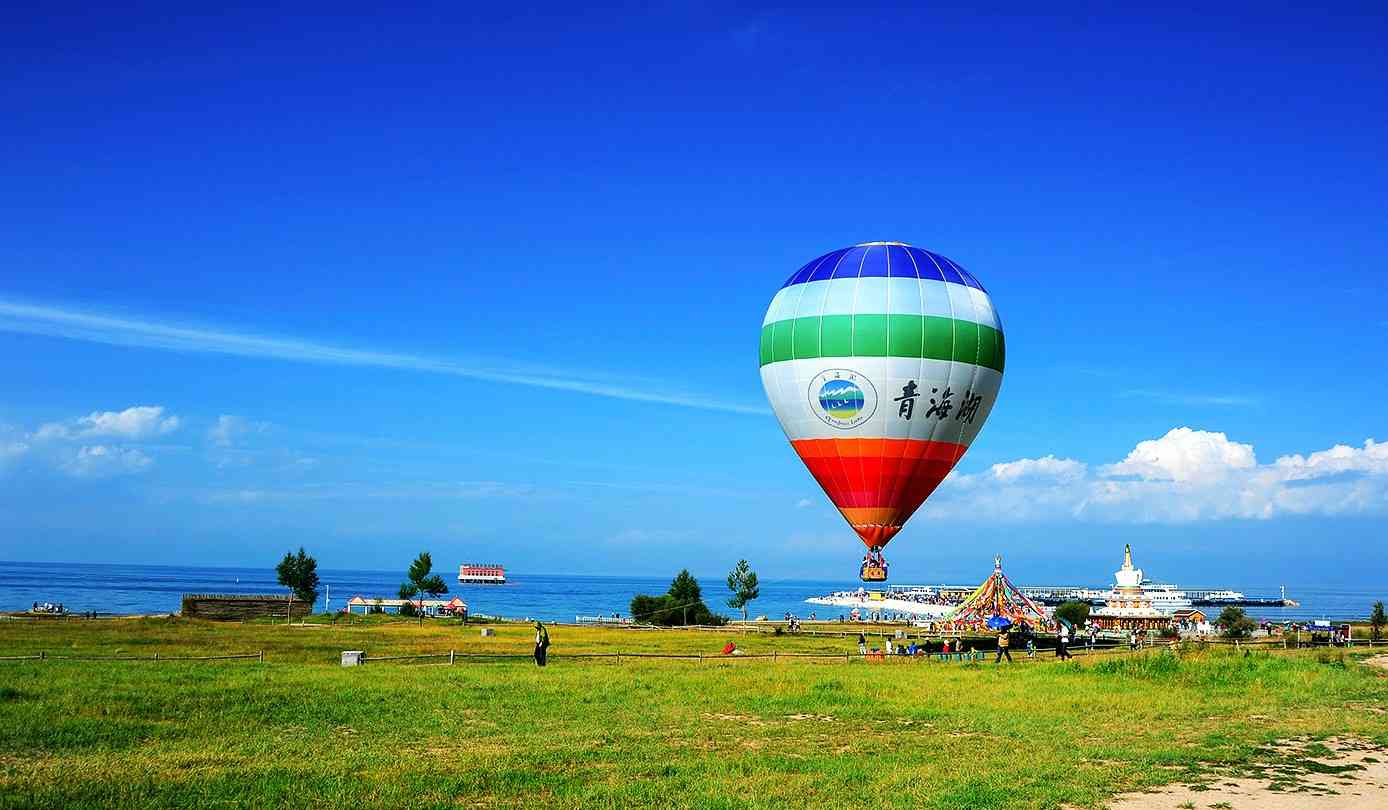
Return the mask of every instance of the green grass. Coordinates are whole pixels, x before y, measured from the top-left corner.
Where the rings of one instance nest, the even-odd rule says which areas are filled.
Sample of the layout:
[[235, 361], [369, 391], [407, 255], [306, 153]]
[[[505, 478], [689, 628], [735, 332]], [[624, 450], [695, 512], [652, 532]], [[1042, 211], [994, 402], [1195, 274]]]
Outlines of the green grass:
[[563, 659], [565, 651], [714, 652], [730, 637], [750, 651], [845, 651], [853, 639], [696, 632], [553, 628], [555, 662], [543, 670], [525, 662], [469, 663], [451, 667], [384, 663], [345, 669], [336, 664], [341, 649], [364, 649], [375, 656], [444, 650], [526, 652], [530, 633], [524, 626], [499, 626], [496, 638], [482, 639], [476, 627], [375, 621], [350, 627], [289, 627], [273, 624], [224, 625], [163, 619], [86, 622], [0, 622], [0, 656], [42, 650], [55, 654], [211, 654], [266, 649], [266, 662], [0, 662], [0, 806], [292, 806], [299, 807], [605, 806], [1021, 807], [1099, 806], [1114, 793], [1196, 776], [1216, 766], [1252, 767], [1270, 740], [1297, 735], [1354, 734], [1388, 744], [1388, 718], [1362, 709], [1388, 702], [1388, 679], [1354, 663], [1321, 662], [1314, 653], [1152, 653], [1072, 663], [984, 664], [787, 660]]

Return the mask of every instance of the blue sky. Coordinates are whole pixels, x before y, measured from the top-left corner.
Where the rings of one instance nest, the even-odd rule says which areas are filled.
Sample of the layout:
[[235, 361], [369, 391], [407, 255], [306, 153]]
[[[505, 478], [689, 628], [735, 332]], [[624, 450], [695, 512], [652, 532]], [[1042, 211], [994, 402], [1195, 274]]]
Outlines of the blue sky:
[[998, 406], [961, 467], [891, 546], [895, 579], [949, 580], [981, 571], [999, 550], [1022, 579], [1105, 580], [1125, 540], [1136, 542], [1152, 573], [1205, 581], [1355, 580], [1388, 573], [1388, 457], [1385, 431], [1383, 144], [1388, 133], [1388, 25], [1376, 8], [1112, 11], [1098, 6], [1055, 17], [941, 7], [778, 10], [741, 5], [671, 3], [620, 8], [325, 8], [296, 18], [253, 9], [192, 14], [172, 4], [11, 19], [0, 34], [0, 379], [0, 559], [262, 564], [302, 542], [330, 568], [401, 567], [422, 547], [445, 563], [485, 559], [540, 572], [721, 573], [743, 555], [772, 578], [849, 576], [860, 547], [786, 444], [762, 395], [755, 352], [762, 315], [775, 290], [802, 262], [836, 247], [879, 238], [907, 241], [955, 258], [988, 286], [1008, 332], [1008, 366]]

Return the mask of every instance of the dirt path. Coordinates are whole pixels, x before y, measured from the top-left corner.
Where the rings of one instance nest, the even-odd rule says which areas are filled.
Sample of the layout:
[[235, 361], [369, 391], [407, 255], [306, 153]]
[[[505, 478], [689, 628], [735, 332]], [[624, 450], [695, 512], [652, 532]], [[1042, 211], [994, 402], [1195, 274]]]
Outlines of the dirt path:
[[1388, 670], [1388, 654], [1382, 654], [1364, 660], [1363, 664], [1383, 669]]
[[[1118, 796], [1108, 805], [1113, 810], [1187, 810], [1192, 808], [1223, 810], [1380, 810], [1388, 807], [1388, 750], [1361, 739], [1342, 737], [1317, 743], [1304, 739], [1282, 741], [1269, 749], [1269, 761], [1255, 777], [1223, 778], [1202, 786], [1168, 786], [1153, 792]], [[1388, 656], [1383, 656], [1383, 665], [1388, 665]]]

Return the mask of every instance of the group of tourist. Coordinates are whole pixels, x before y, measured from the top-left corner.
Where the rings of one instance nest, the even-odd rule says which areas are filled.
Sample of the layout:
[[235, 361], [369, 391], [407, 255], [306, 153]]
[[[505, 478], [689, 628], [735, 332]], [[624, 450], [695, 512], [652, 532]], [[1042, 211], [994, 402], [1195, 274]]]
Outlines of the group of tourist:
[[[863, 656], [876, 655], [888, 656], [921, 657], [933, 655], [949, 656], [954, 655], [971, 655], [976, 652], [971, 644], [966, 645], [964, 639], [944, 638], [937, 643], [932, 641], [911, 639], [899, 641], [883, 635], [881, 646], [869, 646], [869, 640], [865, 634], [859, 633], [857, 640], [858, 653]], [[1034, 643], [1028, 639], [1029, 655], [1033, 655], [1035, 648]]]
[[50, 614], [63, 614], [67, 612], [65, 606], [61, 603], [57, 603], [45, 602], [41, 603], [34, 601], [31, 610], [32, 613]]

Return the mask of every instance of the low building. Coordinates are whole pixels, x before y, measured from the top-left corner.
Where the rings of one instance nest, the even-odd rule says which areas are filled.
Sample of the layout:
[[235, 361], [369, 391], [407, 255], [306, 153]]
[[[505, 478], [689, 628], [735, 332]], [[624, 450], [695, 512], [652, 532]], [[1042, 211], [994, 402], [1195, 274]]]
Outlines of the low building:
[[1205, 623], [1209, 620], [1207, 616], [1202, 610], [1196, 609], [1185, 609], [1176, 611], [1173, 615], [1173, 619], [1177, 624], [1186, 625], [1200, 625]]
[[450, 599], [408, 599], [368, 598], [357, 595], [348, 601], [346, 610], [350, 613], [366, 614], [375, 612], [379, 613], [398, 614], [406, 604], [410, 604], [423, 611], [426, 616], [442, 616], [467, 618], [468, 606], [461, 598], [456, 596]]
[[1151, 599], [1145, 595], [1142, 587], [1143, 571], [1132, 566], [1131, 545], [1125, 545], [1125, 556], [1123, 565], [1115, 574], [1115, 586], [1104, 607], [1091, 612], [1090, 620], [1104, 629], [1143, 631], [1170, 628], [1173, 622], [1173, 616], [1156, 610]]

